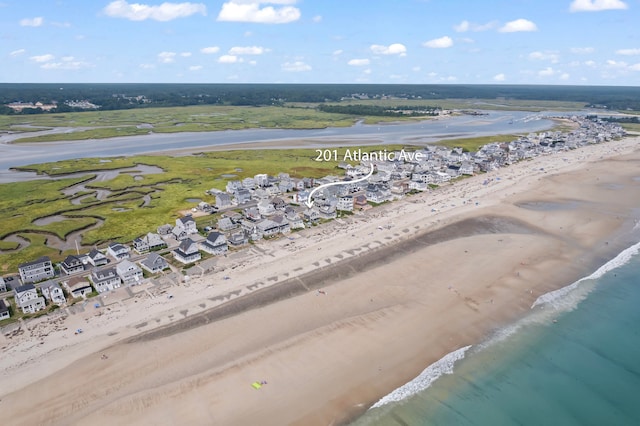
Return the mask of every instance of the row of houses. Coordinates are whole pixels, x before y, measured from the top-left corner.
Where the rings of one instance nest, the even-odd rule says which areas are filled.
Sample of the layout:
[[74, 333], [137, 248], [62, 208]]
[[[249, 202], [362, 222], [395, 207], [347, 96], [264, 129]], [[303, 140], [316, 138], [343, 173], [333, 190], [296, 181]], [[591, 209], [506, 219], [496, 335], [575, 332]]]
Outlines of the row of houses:
[[[99, 292], [112, 290], [123, 284], [134, 285], [142, 278], [142, 268], [154, 274], [168, 267], [167, 260], [155, 252], [168, 247], [167, 239], [173, 239], [179, 244], [170, 252], [174, 259], [183, 264], [190, 264], [201, 260], [203, 252], [213, 255], [222, 255], [232, 247], [240, 247], [250, 241], [285, 234], [323, 220], [335, 219], [338, 211], [364, 210], [374, 205], [400, 198], [412, 191], [425, 191], [432, 185], [442, 184], [460, 176], [494, 170], [522, 160], [577, 148], [584, 145], [603, 142], [623, 136], [625, 131], [617, 124], [583, 117], [571, 117], [578, 127], [570, 132], [545, 132], [524, 136], [507, 143], [488, 143], [474, 153], [438, 146], [429, 146], [419, 150], [420, 154], [400, 160], [401, 155], [387, 156], [394, 159], [369, 159], [353, 165], [345, 163], [339, 165], [345, 172], [344, 177], [328, 176], [318, 179], [306, 178], [296, 179], [283, 172], [275, 176], [260, 173], [252, 178], [228, 181], [225, 192], [215, 189], [206, 192], [215, 197], [215, 209], [226, 209], [216, 226], [202, 241], [193, 217], [187, 216], [176, 219], [175, 225], [161, 225], [156, 230], [134, 240], [131, 247], [117, 242], [111, 243], [104, 252], [95, 249], [84, 255], [69, 256], [59, 265], [62, 275], [82, 274], [87, 268], [92, 270], [84, 281], [75, 276], [64, 282], [72, 296], [94, 288]], [[56, 272], [49, 258], [45, 257], [19, 265], [19, 274], [22, 287], [54, 278]], [[48, 296], [61, 293], [54, 288], [46, 291], [41, 285], [42, 296], [32, 297], [21, 297], [25, 307], [18, 305], [25, 312], [38, 307]], [[343, 184], [326, 187], [314, 194], [312, 208], [306, 208], [312, 189], [335, 181]], [[132, 249], [139, 255], [150, 253], [139, 265], [129, 261]], [[376, 173], [365, 181], [357, 180], [368, 173], [373, 163]], [[199, 209], [210, 212], [214, 206], [200, 202]], [[109, 257], [119, 263], [115, 266], [109, 266]]]

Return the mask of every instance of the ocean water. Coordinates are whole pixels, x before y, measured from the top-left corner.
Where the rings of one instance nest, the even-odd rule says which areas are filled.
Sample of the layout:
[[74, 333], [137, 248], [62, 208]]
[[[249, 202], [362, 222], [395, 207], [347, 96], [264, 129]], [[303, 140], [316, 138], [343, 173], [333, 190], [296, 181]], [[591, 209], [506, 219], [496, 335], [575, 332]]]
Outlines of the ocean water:
[[529, 315], [517, 323], [503, 329], [481, 344], [459, 349], [430, 366], [416, 379], [383, 398], [352, 424], [357, 426], [428, 425], [640, 425], [640, 253], [640, 243], [623, 252], [591, 275], [558, 291], [543, 296], [536, 301]]

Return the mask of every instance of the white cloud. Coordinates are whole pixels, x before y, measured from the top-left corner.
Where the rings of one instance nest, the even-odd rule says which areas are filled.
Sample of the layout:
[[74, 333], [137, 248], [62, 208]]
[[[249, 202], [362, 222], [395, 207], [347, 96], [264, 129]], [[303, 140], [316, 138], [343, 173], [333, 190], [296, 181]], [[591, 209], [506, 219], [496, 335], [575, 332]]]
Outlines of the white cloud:
[[562, 80], [568, 80], [570, 78], [570, 74], [566, 73], [562, 73], [564, 74], [561, 74], [559, 78]]
[[508, 22], [497, 31], [507, 33], [516, 32], [526, 32], [537, 31], [537, 25], [531, 21], [524, 19], [520, 18], [513, 21]]
[[20, 26], [33, 27], [37, 27], [41, 26], [44, 22], [44, 19], [41, 17], [36, 17], [32, 18], [26, 18], [19, 21]]
[[506, 77], [504, 73], [499, 73], [493, 77], [493, 80], [496, 81], [501, 82], [506, 80]]
[[483, 24], [472, 23], [464, 19], [460, 24], [454, 25], [453, 28], [456, 32], [468, 32], [466, 31], [479, 32], [486, 31], [492, 29], [496, 27], [497, 23], [493, 21]]
[[163, 63], [171, 63], [175, 61], [176, 53], [174, 52], [162, 51], [164, 52], [160, 52], [157, 56], [159, 61]]
[[110, 17], [128, 19], [134, 21], [141, 21], [149, 19], [159, 21], [167, 21], [190, 16], [196, 14], [206, 15], [207, 13], [205, 4], [199, 3], [191, 3], [187, 2], [179, 3], [175, 3], [165, 2], [157, 6], [138, 3], [129, 3], [125, 0], [117, 0], [111, 2], [103, 9], [103, 13]]
[[211, 47], [206, 47], [201, 49], [200, 52], [206, 54], [214, 54], [218, 52], [219, 52], [220, 48], [217, 46], [209, 46]]
[[[301, 14], [299, 9], [288, 5], [296, 3], [296, 0], [232, 0], [224, 2], [217, 18], [218, 21], [245, 22], [275, 24], [289, 23], [299, 19]], [[263, 4], [274, 4], [278, 7], [270, 6], [263, 6]]]
[[546, 77], [551, 76], [555, 74], [555, 70], [551, 67], [546, 67], [546, 68], [539, 71], [538, 70], [538, 75], [542, 77]]
[[94, 67], [89, 63], [81, 61], [67, 60], [63, 60], [63, 62], [47, 62], [41, 65], [41, 68], [45, 69], [62, 70], [75, 70]]
[[242, 58], [238, 58], [238, 56], [234, 55], [223, 55], [218, 58], [218, 62], [221, 63], [233, 63], [242, 62]]
[[139, 68], [144, 69], [153, 69], [157, 66], [154, 64], [152, 64], [144, 63], [139, 65]]
[[369, 68], [366, 69], [362, 72], [367, 75], [368, 75], [372, 74], [372, 70]]
[[191, 66], [188, 68], [190, 72], [191, 71], [198, 71], [203, 69], [203, 66], [199, 65], [194, 65], [196, 66]]
[[608, 67], [613, 68], [625, 68], [627, 67], [627, 63], [624, 61], [607, 60], [606, 63]]
[[181, 52], [180, 55], [182, 57], [191, 57], [192, 55], [192, 53], [190, 52]]
[[63, 28], [69, 28], [71, 27], [71, 23], [67, 22], [51, 22], [51, 25], [56, 27]]
[[559, 55], [555, 53], [551, 52], [546, 52], [534, 51], [536, 52], [532, 52], [527, 56], [531, 60], [536, 60], [549, 61], [552, 63], [558, 63], [559, 61]]
[[596, 62], [592, 60], [587, 60], [589, 61], [585, 61], [584, 64], [589, 67], [594, 67], [596, 66]]
[[293, 62], [286, 62], [281, 65], [281, 69], [284, 71], [291, 72], [296, 72], [311, 71], [312, 67], [309, 65], [301, 61], [295, 61]]
[[630, 70], [636, 71], [640, 71], [640, 63], [636, 63], [638, 64], [635, 64], [629, 67]]
[[452, 46], [453, 45], [453, 41], [450, 37], [446, 36], [439, 38], [430, 40], [423, 43], [424, 48], [425, 47], [432, 48], [448, 48]]
[[25, 49], [18, 49], [18, 50], [11, 51], [9, 55], [12, 57], [18, 56], [23, 54], [27, 52], [26, 51]]
[[621, 55], [629, 56], [640, 55], [640, 48], [634, 48], [630, 49], [620, 49], [616, 51], [616, 54]]
[[244, 47], [233, 47], [227, 52], [231, 55], [261, 55], [269, 50], [262, 47], [256, 46], [246, 46]]
[[321, 15], [317, 15], [312, 18], [313, 23], [314, 22], [317, 23], [321, 22], [323, 18], [322, 17]]
[[570, 49], [571, 53], [578, 54], [589, 54], [594, 52], [596, 50], [592, 47], [575, 47], [577, 48], [572, 48]]
[[419, 66], [414, 66], [413, 68], [412, 66], [412, 71], [417, 72], [421, 71], [421, 67]]
[[388, 46], [374, 44], [370, 46], [370, 50], [375, 54], [390, 55], [396, 55], [405, 56], [407, 51], [406, 47], [402, 44], [398, 43], [395, 43]]
[[31, 56], [30, 58], [32, 61], [40, 63], [47, 62], [51, 61], [55, 59], [55, 56], [51, 54], [43, 54], [45, 55], [41, 55]]
[[370, 64], [370, 60], [368, 59], [350, 59], [347, 64], [351, 66], [366, 66]]
[[626, 3], [620, 0], [574, 0], [570, 6], [570, 12], [591, 12], [607, 10], [622, 9], [627, 9]]
[[337, 49], [339, 50], [335, 50], [332, 54], [334, 56], [338, 56], [345, 52], [341, 49]]

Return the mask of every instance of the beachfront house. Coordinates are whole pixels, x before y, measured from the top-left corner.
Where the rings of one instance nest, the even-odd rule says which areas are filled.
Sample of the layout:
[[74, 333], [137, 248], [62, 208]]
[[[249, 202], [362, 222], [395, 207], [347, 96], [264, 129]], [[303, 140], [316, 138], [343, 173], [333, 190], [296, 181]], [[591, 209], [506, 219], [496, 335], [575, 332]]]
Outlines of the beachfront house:
[[51, 302], [56, 305], [61, 305], [66, 303], [66, 298], [62, 289], [56, 282], [52, 281], [48, 281], [40, 286], [40, 289], [45, 299]]
[[121, 278], [117, 275], [115, 267], [105, 267], [107, 268], [96, 269], [91, 272], [89, 278], [93, 284], [94, 288], [100, 293], [113, 290], [120, 287], [121, 283]]
[[237, 247], [248, 243], [249, 239], [246, 233], [242, 230], [238, 230], [236, 231], [231, 233], [228, 237], [228, 244]]
[[87, 277], [83, 276], [76, 276], [69, 279], [63, 283], [71, 295], [71, 296], [75, 298], [80, 297], [84, 297], [88, 294], [92, 292], [92, 288], [90, 283]]
[[130, 251], [129, 247], [119, 243], [113, 242], [109, 244], [107, 250], [107, 254], [113, 257], [114, 259], [119, 260], [128, 259], [130, 256]]
[[25, 284], [14, 289], [14, 295], [16, 306], [21, 309], [24, 314], [32, 314], [45, 308], [45, 298], [38, 296], [37, 290], [33, 284]]
[[19, 270], [20, 278], [23, 284], [33, 283], [55, 277], [55, 272], [50, 259], [48, 256], [43, 256], [33, 261], [20, 264], [18, 268]]
[[200, 248], [204, 251], [210, 254], [218, 255], [223, 254], [228, 251], [227, 239], [221, 232], [213, 232], [209, 233], [206, 240], [201, 243]]
[[6, 319], [10, 318], [10, 311], [8, 306], [3, 299], [0, 299], [0, 321]]
[[68, 275], [78, 272], [84, 271], [84, 265], [80, 257], [72, 255], [70, 255], [65, 258], [63, 262], [60, 263], [60, 268], [62, 272]]
[[177, 249], [174, 249], [172, 253], [175, 259], [184, 264], [187, 264], [195, 262], [201, 259], [201, 254], [196, 243], [188, 237], [187, 239], [183, 240]]
[[130, 261], [125, 259], [119, 263], [116, 267], [116, 272], [117, 274], [125, 285], [135, 285], [140, 283], [143, 278], [143, 271], [137, 265]]
[[158, 273], [169, 267], [168, 263], [163, 257], [156, 253], [150, 253], [147, 258], [140, 262], [140, 266], [144, 269], [151, 273]]
[[6, 292], [7, 290], [6, 282], [5, 282], [4, 278], [0, 276], [0, 293], [2, 292]]
[[341, 211], [349, 211], [349, 212], [353, 211], [354, 201], [352, 196], [348, 195], [347, 195], [339, 198], [338, 197], [338, 202], [336, 208]]

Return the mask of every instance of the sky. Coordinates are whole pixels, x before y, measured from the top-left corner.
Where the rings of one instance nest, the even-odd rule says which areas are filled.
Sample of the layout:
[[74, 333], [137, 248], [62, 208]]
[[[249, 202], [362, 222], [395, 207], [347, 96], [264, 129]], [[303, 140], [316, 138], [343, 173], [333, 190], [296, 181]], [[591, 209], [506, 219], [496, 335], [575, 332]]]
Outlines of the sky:
[[0, 0], [0, 83], [333, 83], [412, 84], [542, 84], [638, 86], [640, 80], [640, 0], [227, 0], [215, 1], [107, 0]]

